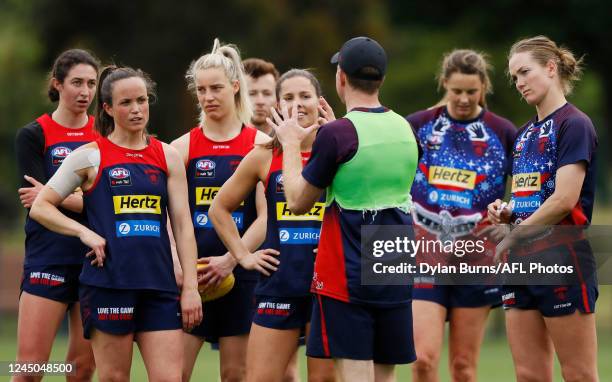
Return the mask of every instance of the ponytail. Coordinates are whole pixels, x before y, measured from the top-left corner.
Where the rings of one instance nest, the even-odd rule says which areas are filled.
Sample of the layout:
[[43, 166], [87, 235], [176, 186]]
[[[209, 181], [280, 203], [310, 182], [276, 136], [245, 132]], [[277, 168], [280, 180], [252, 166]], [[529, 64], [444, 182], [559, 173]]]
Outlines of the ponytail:
[[[212, 50], [210, 53], [204, 55], [192, 62], [188, 69], [185, 77], [188, 83], [188, 89], [194, 91], [196, 87], [196, 76], [198, 71], [213, 68], [221, 68], [230, 82], [238, 81], [239, 89], [234, 98], [237, 117], [244, 124], [250, 123], [252, 115], [252, 109], [250, 101], [248, 97], [248, 87], [243, 66], [238, 48], [234, 45], [229, 44], [221, 45], [219, 39], [215, 38]], [[199, 121], [202, 126], [205, 119], [205, 112], [200, 108], [200, 114]]]
[[540, 35], [518, 41], [513, 44], [508, 55], [508, 61], [515, 54], [523, 52], [528, 52], [534, 60], [536, 60], [540, 65], [545, 66], [549, 61], [553, 61], [557, 67], [557, 71], [564, 95], [568, 95], [572, 92], [574, 84], [581, 78], [582, 72], [583, 57], [576, 59], [573, 53], [567, 48], [558, 45], [548, 37]]

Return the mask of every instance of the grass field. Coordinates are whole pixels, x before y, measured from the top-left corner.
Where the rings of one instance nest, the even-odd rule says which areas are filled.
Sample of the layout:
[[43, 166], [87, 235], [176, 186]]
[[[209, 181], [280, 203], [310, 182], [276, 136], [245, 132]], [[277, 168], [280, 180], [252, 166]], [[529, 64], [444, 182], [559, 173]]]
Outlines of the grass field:
[[[479, 381], [514, 381], [512, 361], [505, 337], [493, 338], [489, 336], [483, 345], [480, 359], [479, 374]], [[218, 363], [218, 352], [210, 350], [207, 345], [200, 354], [194, 372], [192, 381], [217, 381], [219, 372]], [[15, 344], [16, 322], [13, 317], [3, 317], [0, 323], [0, 361], [13, 360], [15, 356]], [[606, 330], [605, 335], [599, 334], [599, 368], [601, 381], [612, 381], [612, 333]], [[131, 376], [133, 381], [145, 381], [147, 375], [136, 346]], [[61, 361], [66, 354], [66, 337], [58, 336], [51, 357], [55, 361]], [[399, 367], [397, 371], [398, 381], [410, 381], [410, 368], [407, 364]], [[450, 381], [446, 366], [447, 350], [445, 347], [442, 354], [441, 381]], [[304, 352], [304, 348], [300, 347], [300, 368], [302, 381], [306, 381], [306, 376]], [[555, 373], [555, 381], [561, 381], [559, 368], [556, 364]], [[48, 377], [44, 380], [55, 381], [62, 381], [62, 377]], [[6, 377], [0, 376], [0, 380]]]
[[[494, 327], [503, 328], [503, 313], [497, 309], [489, 321], [488, 334], [483, 345], [479, 362], [478, 377], [479, 381], [514, 381], [513, 367], [510, 352], [504, 335], [492, 335]], [[599, 373], [601, 381], [612, 381], [612, 323], [612, 285], [600, 285], [600, 296], [597, 303], [597, 319], [599, 346], [598, 358], [599, 362]], [[16, 318], [12, 315], [4, 315], [0, 311], [0, 361], [14, 360], [16, 349]], [[218, 352], [210, 350], [207, 345], [200, 354], [193, 375], [192, 381], [217, 381], [219, 372], [218, 361]], [[2, 249], [10, 255], [21, 255], [23, 242], [22, 231], [16, 232], [2, 239]], [[144, 365], [136, 347], [132, 369], [132, 381], [146, 381], [146, 375]], [[594, 215], [593, 224], [606, 225], [612, 225], [612, 206], [598, 209]], [[61, 335], [56, 340], [50, 360], [57, 361], [62, 361], [66, 353], [66, 337]], [[446, 362], [449, 355], [444, 347], [441, 359], [440, 375], [442, 381], [450, 381]], [[397, 381], [410, 381], [410, 366], [404, 365], [397, 369]], [[306, 381], [306, 375], [304, 351], [303, 346], [300, 350], [300, 368], [302, 381]], [[555, 371], [555, 381], [562, 381], [559, 368], [556, 364]], [[62, 377], [48, 377], [44, 380], [55, 381], [63, 381]], [[0, 381], [9, 379], [4, 376], [0, 376]]]

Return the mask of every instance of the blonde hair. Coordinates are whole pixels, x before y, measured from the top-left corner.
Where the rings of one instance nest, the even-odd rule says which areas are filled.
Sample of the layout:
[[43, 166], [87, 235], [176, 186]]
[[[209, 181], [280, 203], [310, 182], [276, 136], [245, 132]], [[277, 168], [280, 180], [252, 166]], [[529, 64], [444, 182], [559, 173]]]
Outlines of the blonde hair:
[[532, 58], [537, 61], [540, 65], [544, 66], [551, 60], [556, 64], [559, 77], [564, 95], [570, 94], [573, 89], [574, 82], [580, 79], [582, 72], [582, 68], [583, 58], [577, 59], [570, 50], [563, 46], [559, 46], [548, 37], [540, 35], [518, 41], [513, 44], [508, 55], [508, 61], [515, 54], [523, 52], [529, 52]]
[[[444, 87], [444, 81], [449, 79], [453, 73], [459, 73], [469, 75], [475, 74], [479, 76], [484, 88], [479, 101], [480, 106], [486, 107], [486, 95], [492, 93], [492, 84], [489, 77], [488, 72], [492, 69], [490, 64], [487, 61], [487, 56], [483, 53], [468, 49], [457, 49], [445, 54], [443, 58], [439, 74], [437, 75], [438, 85], [438, 91]], [[436, 106], [440, 106], [446, 104], [446, 94], [445, 94]]]
[[[243, 66], [238, 48], [232, 44], [221, 45], [219, 39], [215, 38], [213, 47], [211, 52], [200, 57], [191, 63], [185, 77], [188, 83], [188, 89], [195, 92], [196, 88], [196, 75], [198, 71], [211, 68], [221, 68], [230, 82], [238, 81], [239, 85], [239, 89], [234, 98], [237, 116], [240, 121], [246, 124], [250, 122], [252, 114], [252, 108], [248, 97], [247, 84]], [[199, 105], [200, 109], [199, 123], [202, 125], [205, 119], [205, 113]]]

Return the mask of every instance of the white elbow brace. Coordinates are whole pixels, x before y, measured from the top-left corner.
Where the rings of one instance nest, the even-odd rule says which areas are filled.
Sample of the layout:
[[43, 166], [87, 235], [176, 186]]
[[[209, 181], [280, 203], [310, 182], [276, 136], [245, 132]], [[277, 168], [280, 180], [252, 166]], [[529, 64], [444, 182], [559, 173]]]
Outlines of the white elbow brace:
[[77, 171], [89, 167], [94, 167], [97, 173], [100, 162], [100, 152], [98, 149], [90, 148], [84, 148], [86, 149], [77, 150], [73, 152], [65, 158], [60, 167], [47, 183], [47, 185], [59, 194], [63, 198], [65, 198], [73, 192], [76, 188], [80, 186], [83, 180], [82, 177], [77, 174]]

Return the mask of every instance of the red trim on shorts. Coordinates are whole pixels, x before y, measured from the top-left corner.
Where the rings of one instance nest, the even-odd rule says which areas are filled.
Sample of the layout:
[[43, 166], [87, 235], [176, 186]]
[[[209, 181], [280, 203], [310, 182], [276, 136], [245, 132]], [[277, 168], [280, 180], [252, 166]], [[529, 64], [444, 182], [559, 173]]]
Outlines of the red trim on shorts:
[[586, 285], [584, 281], [582, 273], [580, 269], [576, 253], [571, 245], [567, 245], [568, 248], [574, 260], [575, 265], [580, 282], [583, 306], [585, 310], [585, 313], [592, 313], [589, 303]]
[[329, 343], [326, 326], [325, 320], [322, 303], [321, 295], [316, 295], [319, 306], [320, 313], [321, 319], [321, 334], [324, 352], [325, 356], [327, 357], [331, 357], [329, 347]]

